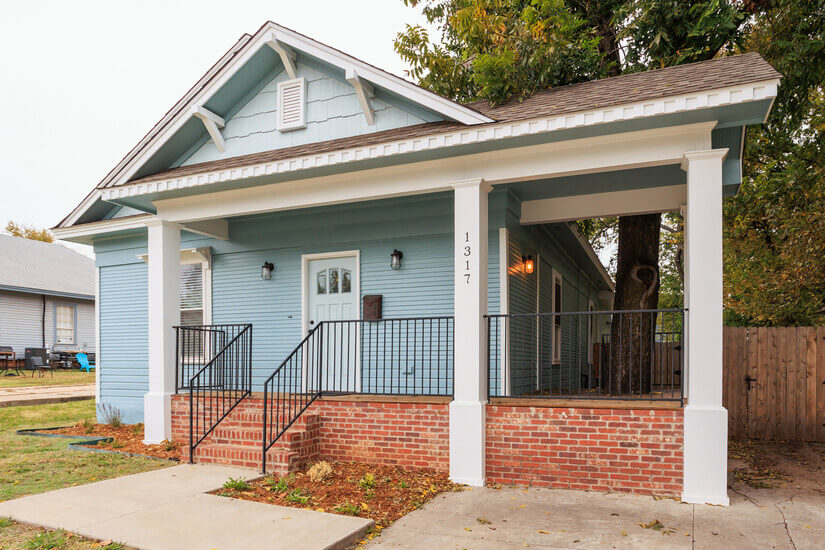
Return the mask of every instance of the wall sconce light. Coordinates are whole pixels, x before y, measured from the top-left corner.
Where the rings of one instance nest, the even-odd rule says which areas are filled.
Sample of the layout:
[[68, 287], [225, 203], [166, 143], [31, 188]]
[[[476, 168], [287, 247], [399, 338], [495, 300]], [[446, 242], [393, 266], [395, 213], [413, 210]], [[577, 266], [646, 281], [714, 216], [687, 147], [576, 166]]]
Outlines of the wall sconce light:
[[403, 253], [395, 248], [391, 254], [391, 261], [390, 265], [391, 269], [396, 270], [401, 270], [401, 260], [403, 257]]
[[531, 275], [534, 271], [534, 261], [531, 254], [527, 256], [523, 256], [522, 259], [524, 272]]
[[274, 269], [274, 265], [269, 262], [264, 262], [261, 269], [261, 278], [264, 280], [270, 280]]

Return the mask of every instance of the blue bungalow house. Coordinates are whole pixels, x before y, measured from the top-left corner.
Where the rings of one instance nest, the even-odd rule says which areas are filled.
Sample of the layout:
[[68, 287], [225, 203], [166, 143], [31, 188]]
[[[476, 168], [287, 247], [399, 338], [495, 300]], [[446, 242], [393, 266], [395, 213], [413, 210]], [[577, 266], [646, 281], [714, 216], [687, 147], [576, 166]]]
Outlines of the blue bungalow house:
[[[722, 404], [722, 197], [738, 191], [745, 126], [765, 121], [781, 76], [755, 53], [542, 91], [529, 98], [497, 106], [456, 103], [271, 21], [252, 35], [243, 35], [54, 230], [58, 238], [94, 245], [97, 271], [99, 402], [119, 407], [129, 422], [144, 422], [147, 443], [189, 437], [184, 455], [193, 460], [289, 468], [298, 460], [320, 456], [442, 468], [456, 481], [476, 485], [492, 481], [680, 495], [684, 501], [726, 504], [727, 414]], [[686, 308], [677, 310], [611, 311], [613, 285], [592, 249], [570, 222], [575, 219], [672, 211], [682, 208], [686, 222]]]

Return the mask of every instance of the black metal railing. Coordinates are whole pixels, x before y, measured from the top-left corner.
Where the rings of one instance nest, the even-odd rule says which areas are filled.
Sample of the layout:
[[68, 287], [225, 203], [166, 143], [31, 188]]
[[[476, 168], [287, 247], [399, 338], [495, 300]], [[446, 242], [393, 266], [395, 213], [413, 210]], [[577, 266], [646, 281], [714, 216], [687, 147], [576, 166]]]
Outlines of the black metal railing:
[[454, 335], [453, 317], [439, 317], [368, 320], [324, 321], [315, 326], [310, 332], [264, 383], [262, 470], [266, 470], [265, 453], [321, 394], [415, 395], [420, 396], [451, 396], [453, 391]]
[[[251, 394], [252, 378], [252, 324], [233, 324], [225, 325], [175, 326], [177, 341], [177, 389], [189, 389], [189, 459], [193, 461], [195, 449], [237, 405], [244, 398]], [[186, 383], [181, 380], [191, 373]]]
[[492, 397], [630, 399], [681, 401], [683, 397], [682, 379], [683, 361], [682, 329], [686, 310], [678, 309], [601, 311], [496, 315], [487, 315], [488, 363], [488, 395]]

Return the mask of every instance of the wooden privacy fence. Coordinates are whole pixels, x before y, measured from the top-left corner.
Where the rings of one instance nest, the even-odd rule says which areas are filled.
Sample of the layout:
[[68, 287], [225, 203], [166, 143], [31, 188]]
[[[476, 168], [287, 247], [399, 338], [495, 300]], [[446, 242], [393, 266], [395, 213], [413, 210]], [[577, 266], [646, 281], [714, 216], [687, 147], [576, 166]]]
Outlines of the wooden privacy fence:
[[825, 442], [825, 327], [724, 327], [724, 340], [723, 402], [729, 413], [729, 432], [731, 436], [767, 439]]

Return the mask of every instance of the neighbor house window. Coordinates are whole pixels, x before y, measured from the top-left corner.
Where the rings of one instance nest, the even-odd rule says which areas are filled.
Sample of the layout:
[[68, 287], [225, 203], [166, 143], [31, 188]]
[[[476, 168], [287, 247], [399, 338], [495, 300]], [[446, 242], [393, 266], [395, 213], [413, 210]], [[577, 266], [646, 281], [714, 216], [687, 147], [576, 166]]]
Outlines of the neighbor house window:
[[[553, 363], [560, 363], [562, 358], [561, 347], [562, 349], [562, 320], [561, 315], [554, 315], [553, 338]], [[563, 295], [562, 290], [563, 285], [561, 276], [554, 271], [553, 274], [553, 312], [557, 314], [562, 313], [562, 299]]]
[[194, 264], [185, 264], [180, 267], [180, 318], [181, 325], [187, 326], [204, 324], [204, 290], [203, 263], [196, 263]]
[[71, 345], [75, 344], [75, 306], [69, 305], [58, 304], [55, 309], [56, 325], [56, 344]]

